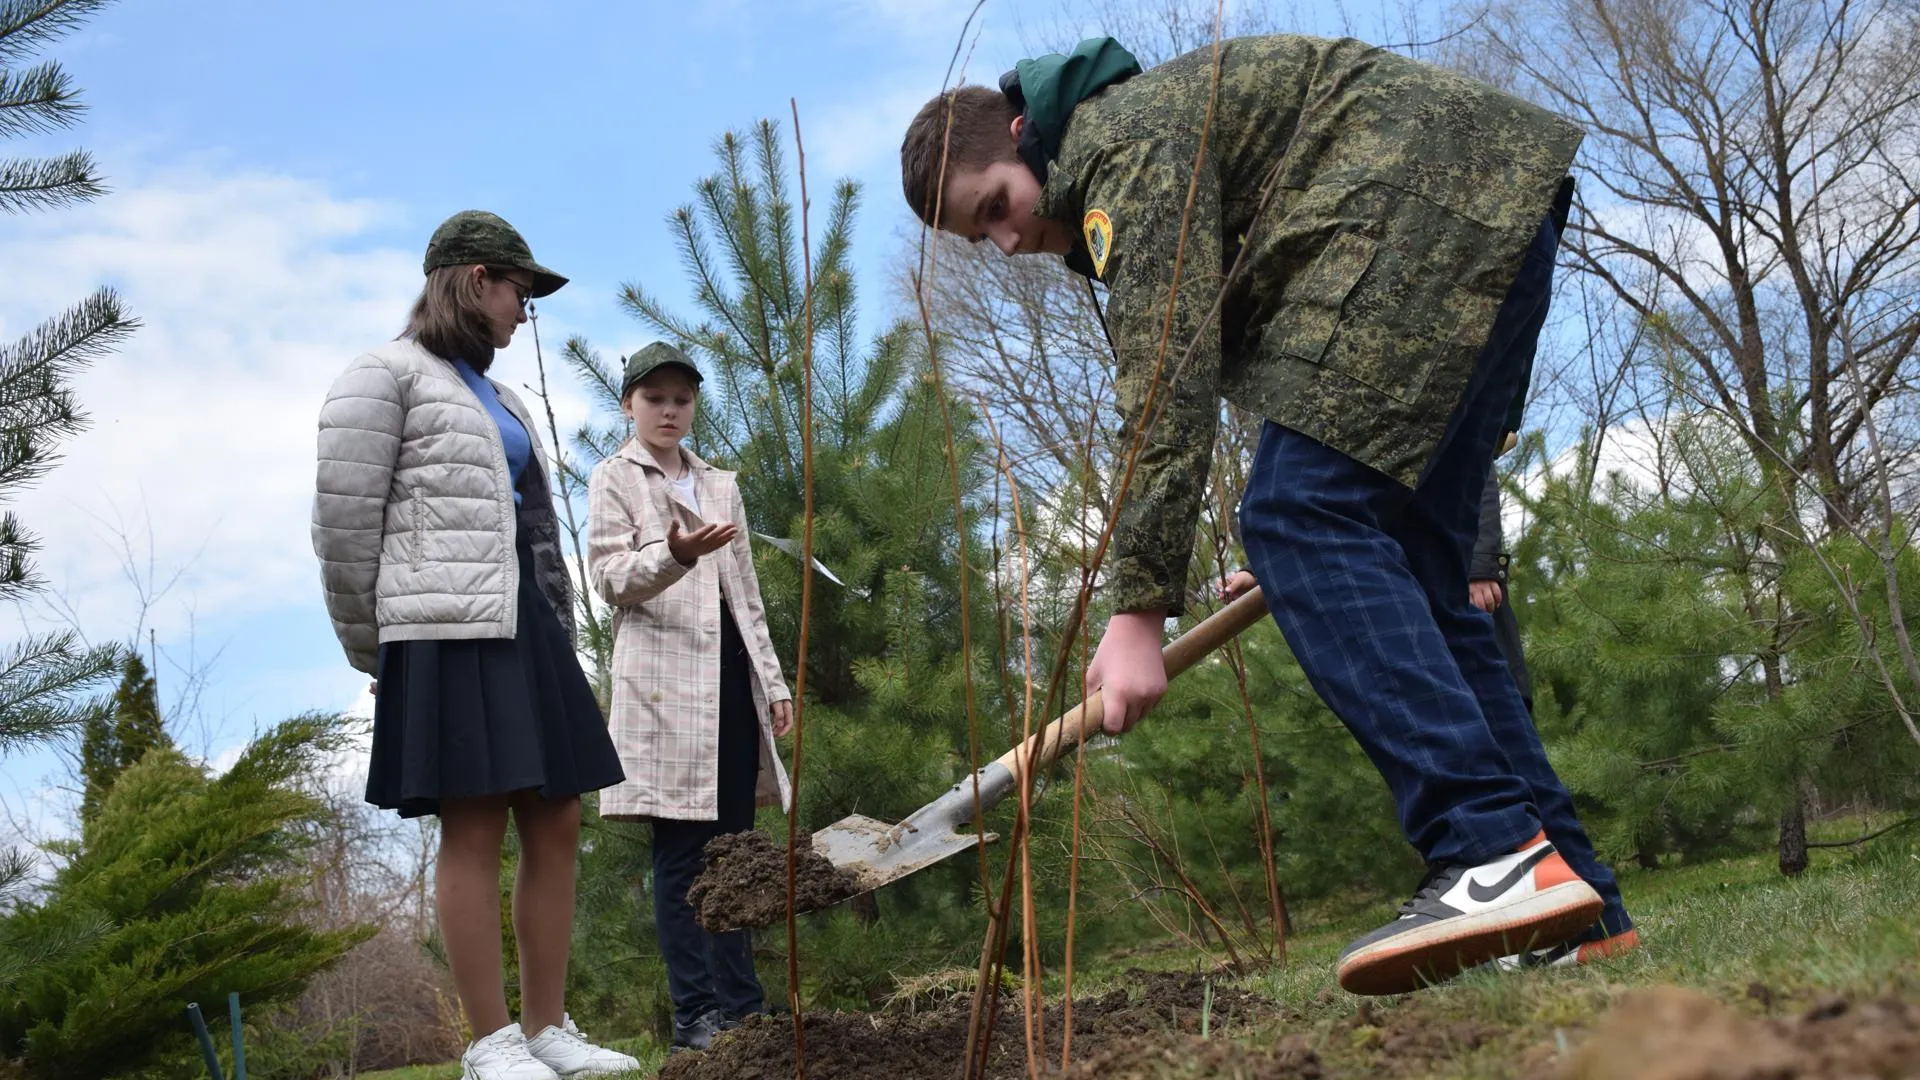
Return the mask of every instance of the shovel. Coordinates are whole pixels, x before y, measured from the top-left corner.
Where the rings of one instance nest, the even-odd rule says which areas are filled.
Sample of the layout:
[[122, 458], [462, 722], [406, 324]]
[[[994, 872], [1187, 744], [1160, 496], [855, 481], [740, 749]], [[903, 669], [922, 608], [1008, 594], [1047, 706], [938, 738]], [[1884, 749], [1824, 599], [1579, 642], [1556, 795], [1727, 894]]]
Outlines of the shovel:
[[[959, 831], [973, 823], [977, 798], [981, 813], [991, 809], [1018, 789], [1029, 769], [1042, 773], [1082, 740], [1101, 731], [1103, 711], [1099, 695], [1077, 706], [897, 825], [860, 815], [850, 816], [813, 834], [812, 847], [836, 866], [854, 872], [860, 893], [881, 887], [982, 843], [981, 834]], [[1166, 646], [1162, 655], [1169, 681], [1261, 619], [1268, 611], [1262, 592], [1255, 587]], [[989, 832], [986, 842], [998, 838]]]

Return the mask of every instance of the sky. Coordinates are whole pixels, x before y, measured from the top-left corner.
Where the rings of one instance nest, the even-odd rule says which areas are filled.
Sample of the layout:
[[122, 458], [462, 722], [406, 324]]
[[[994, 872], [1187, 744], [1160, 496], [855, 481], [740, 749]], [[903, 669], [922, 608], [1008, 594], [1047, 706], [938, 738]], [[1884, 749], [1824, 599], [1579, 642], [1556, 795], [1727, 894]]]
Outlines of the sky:
[[[586, 418], [586, 399], [550, 362], [567, 336], [582, 333], [606, 355], [633, 351], [651, 336], [615, 305], [617, 287], [635, 281], [687, 311], [687, 289], [664, 219], [713, 168], [716, 137], [772, 116], [791, 140], [791, 98], [798, 102], [815, 207], [840, 176], [866, 186], [854, 255], [874, 323], [888, 302], [877, 282], [910, 233], [894, 162], [907, 119], [939, 86], [972, 0], [711, 0], [688, 4], [587, 2], [180, 0], [122, 0], [49, 50], [83, 90], [88, 111], [77, 129], [7, 143], [7, 156], [91, 150], [112, 191], [88, 206], [0, 219], [0, 340], [13, 340], [104, 284], [120, 291], [143, 325], [128, 343], [82, 376], [77, 389], [93, 425], [66, 445], [64, 463], [10, 506], [44, 541], [38, 562], [50, 595], [0, 622], [0, 643], [46, 626], [74, 626], [90, 641], [133, 640], [157, 651], [161, 702], [186, 749], [214, 761], [229, 759], [254, 732], [299, 711], [365, 709], [365, 678], [348, 668], [326, 617], [308, 533], [317, 411], [329, 383], [358, 353], [393, 337], [420, 284], [420, 256], [434, 225], [465, 207], [496, 211], [521, 229], [539, 260], [573, 280], [539, 307], [561, 430]], [[0, 761], [0, 837], [57, 835], [71, 811], [63, 758], [44, 749]], [[1037, 5], [990, 2], [973, 40], [975, 80], [990, 80], [1019, 57], [1020, 23]], [[524, 327], [494, 373], [519, 389], [537, 379], [531, 336]]]
[[[791, 145], [791, 99], [798, 103], [815, 208], [824, 210], [833, 180], [851, 177], [865, 188], [852, 255], [870, 329], [891, 313], [885, 279], [915, 232], [898, 190], [897, 148], [908, 119], [939, 88], [974, 0], [703, 0], [696, 2], [361, 0], [121, 0], [49, 50], [83, 90], [88, 111], [78, 129], [7, 142], [5, 156], [92, 151], [112, 191], [91, 205], [0, 219], [0, 340], [11, 341], [103, 285], [119, 289], [142, 328], [77, 383], [93, 426], [66, 445], [64, 463], [9, 506], [44, 540], [38, 566], [51, 591], [26, 609], [0, 613], [0, 646], [47, 627], [75, 628], [89, 641], [136, 641], [155, 656], [163, 709], [186, 750], [221, 763], [257, 731], [299, 711], [367, 711], [366, 679], [348, 668], [325, 614], [309, 534], [317, 413], [329, 382], [359, 353], [393, 337], [421, 283], [420, 256], [435, 225], [461, 208], [491, 209], [521, 229], [538, 260], [573, 280], [538, 308], [560, 430], [572, 431], [588, 416], [585, 396], [552, 361], [568, 335], [582, 334], [606, 356], [631, 352], [652, 337], [614, 302], [621, 283], [637, 282], [684, 312], [692, 305], [665, 219], [714, 168], [717, 137], [774, 117]], [[1097, 0], [987, 0], [965, 41], [965, 74], [989, 83], [1040, 41], [1089, 29]], [[74, 805], [63, 757], [42, 749], [0, 760], [0, 844], [64, 833]], [[519, 390], [537, 379], [532, 334], [524, 327], [493, 373]]]

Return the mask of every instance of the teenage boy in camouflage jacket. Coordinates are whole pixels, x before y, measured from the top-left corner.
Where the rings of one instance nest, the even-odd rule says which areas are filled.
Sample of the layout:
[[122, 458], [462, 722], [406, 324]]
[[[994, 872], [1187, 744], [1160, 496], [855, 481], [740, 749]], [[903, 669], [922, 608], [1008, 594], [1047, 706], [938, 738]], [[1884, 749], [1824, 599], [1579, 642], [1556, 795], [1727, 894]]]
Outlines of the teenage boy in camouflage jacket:
[[1354, 941], [1340, 958], [1340, 984], [1357, 993], [1400, 993], [1506, 954], [1575, 940], [1587, 957], [1627, 945], [1631, 926], [1610, 871], [1598, 861], [1499, 655], [1487, 616], [1468, 604], [1468, 564], [1482, 488], [1507, 411], [1527, 376], [1547, 303], [1580, 131], [1547, 111], [1455, 74], [1355, 41], [1286, 35], [1229, 40], [1146, 71], [1111, 38], [1085, 41], [1070, 55], [1023, 61], [993, 89], [967, 86], [927, 103], [902, 145], [904, 194], [924, 222], [1015, 254], [1051, 253], [1107, 287], [1106, 321], [1116, 354], [1115, 385], [1125, 432], [1147, 430], [1105, 566], [1114, 611], [1086, 678], [1102, 694], [1108, 730], [1126, 731], [1164, 694], [1163, 620], [1183, 610], [1195, 527], [1222, 398], [1268, 418], [1241, 508], [1242, 541], [1277, 622], [1316, 689], [1362, 744], [1393, 792], [1404, 832], [1431, 868], [1396, 920]]

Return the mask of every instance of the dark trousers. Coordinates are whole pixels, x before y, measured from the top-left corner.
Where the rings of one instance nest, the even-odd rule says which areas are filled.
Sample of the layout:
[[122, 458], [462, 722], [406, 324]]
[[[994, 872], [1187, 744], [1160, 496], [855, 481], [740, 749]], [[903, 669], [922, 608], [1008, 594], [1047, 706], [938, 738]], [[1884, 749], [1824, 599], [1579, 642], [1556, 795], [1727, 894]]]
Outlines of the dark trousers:
[[1558, 234], [1551, 221], [1543, 225], [1501, 309], [1468, 388], [1426, 476], [1410, 489], [1301, 433], [1266, 424], [1240, 514], [1250, 565], [1291, 648], [1313, 686], [1354, 735], [1392, 790], [1404, 835], [1429, 862], [1482, 863], [1514, 850], [1542, 829], [1569, 863], [1607, 902], [1601, 920], [1610, 933], [1630, 927], [1612, 871], [1598, 860], [1566, 790], [1555, 774], [1495, 640], [1492, 619], [1469, 602], [1468, 575], [1481, 495], [1507, 411], [1547, 315]]
[[716, 836], [753, 829], [755, 817], [755, 791], [760, 759], [760, 727], [750, 685], [751, 674], [745, 644], [727, 605], [722, 602], [721, 673], [718, 760], [718, 819], [711, 821], [653, 820], [653, 870], [656, 928], [677, 1024], [684, 1026], [716, 1008], [736, 1019], [763, 1011], [763, 992], [754, 968], [751, 935], [747, 930], [711, 935], [695, 921], [693, 908], [685, 901], [688, 889], [705, 867], [703, 847]]

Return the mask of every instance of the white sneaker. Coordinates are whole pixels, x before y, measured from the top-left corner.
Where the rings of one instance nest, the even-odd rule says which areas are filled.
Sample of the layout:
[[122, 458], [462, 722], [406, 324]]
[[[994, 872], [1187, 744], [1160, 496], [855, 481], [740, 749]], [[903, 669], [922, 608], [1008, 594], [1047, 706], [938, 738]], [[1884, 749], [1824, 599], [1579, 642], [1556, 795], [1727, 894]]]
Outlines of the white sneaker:
[[640, 1065], [635, 1057], [592, 1044], [577, 1028], [569, 1015], [563, 1014], [564, 1027], [549, 1026], [526, 1043], [528, 1052], [562, 1078], [614, 1074], [639, 1069]]
[[506, 1026], [472, 1043], [462, 1057], [462, 1080], [559, 1080], [558, 1074], [533, 1056], [519, 1024], [515, 1023]]
[[1338, 980], [1343, 989], [1356, 994], [1381, 995], [1406, 993], [1452, 977], [1462, 970], [1520, 952], [1551, 947], [1582, 933], [1598, 919], [1604, 903], [1599, 895], [1573, 872], [1542, 832], [1510, 854], [1478, 866], [1439, 863], [1431, 867], [1412, 899], [1401, 906], [1398, 918], [1349, 944], [1339, 961]]

